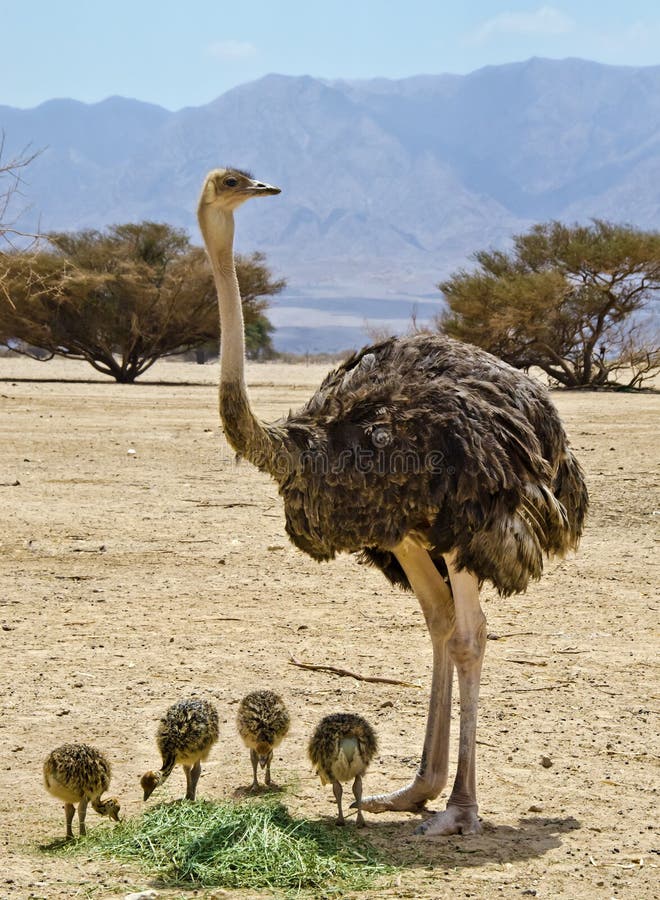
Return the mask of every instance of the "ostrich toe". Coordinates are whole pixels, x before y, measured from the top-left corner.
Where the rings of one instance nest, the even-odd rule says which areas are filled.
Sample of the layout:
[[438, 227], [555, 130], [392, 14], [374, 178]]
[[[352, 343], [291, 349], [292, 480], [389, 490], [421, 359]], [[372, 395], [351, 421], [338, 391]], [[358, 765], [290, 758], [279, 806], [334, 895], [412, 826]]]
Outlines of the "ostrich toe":
[[476, 808], [470, 807], [449, 806], [444, 810], [436, 813], [419, 825], [415, 832], [417, 836], [428, 837], [459, 834], [465, 835], [482, 833], [482, 825], [478, 817]]
[[385, 794], [373, 795], [362, 798], [360, 802], [355, 801], [350, 808], [357, 808], [367, 812], [376, 813], [394, 811], [421, 812], [425, 807], [427, 802], [438, 795], [431, 790], [425, 789], [423, 785], [414, 783], [402, 789]]

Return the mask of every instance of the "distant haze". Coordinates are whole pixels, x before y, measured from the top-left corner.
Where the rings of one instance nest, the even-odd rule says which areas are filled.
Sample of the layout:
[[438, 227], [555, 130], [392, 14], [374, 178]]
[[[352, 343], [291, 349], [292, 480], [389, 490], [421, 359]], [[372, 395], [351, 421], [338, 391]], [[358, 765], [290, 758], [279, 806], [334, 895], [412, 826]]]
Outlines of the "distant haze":
[[249, 203], [237, 213], [237, 250], [263, 249], [275, 274], [287, 276], [289, 288], [270, 311], [279, 348], [299, 351], [340, 350], [366, 341], [365, 324], [404, 331], [413, 312], [424, 322], [442, 307], [436, 284], [483, 246], [505, 246], [511, 235], [543, 220], [585, 221], [595, 216], [648, 228], [660, 228], [660, 67], [614, 67], [573, 59], [561, 61], [533, 59], [528, 62], [489, 67], [464, 76], [422, 76], [395, 81], [328, 82], [312, 78], [271, 75], [229, 91], [209, 105], [172, 112], [134, 100], [111, 98], [95, 105], [56, 99], [29, 111], [0, 106], [0, 127], [6, 134], [6, 158], [28, 144], [43, 151], [26, 173], [24, 227], [39, 223], [42, 230], [94, 227], [149, 218], [185, 227], [199, 241], [194, 212], [205, 171], [218, 165], [235, 164], [282, 188], [282, 196]]

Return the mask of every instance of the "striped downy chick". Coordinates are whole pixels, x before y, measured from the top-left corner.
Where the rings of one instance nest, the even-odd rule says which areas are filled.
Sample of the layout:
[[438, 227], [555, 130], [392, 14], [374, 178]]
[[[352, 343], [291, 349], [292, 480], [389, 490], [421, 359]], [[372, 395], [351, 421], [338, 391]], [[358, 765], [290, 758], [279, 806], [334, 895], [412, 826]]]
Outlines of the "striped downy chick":
[[278, 746], [289, 731], [290, 719], [286, 706], [279, 695], [269, 690], [259, 690], [250, 693], [244, 697], [239, 706], [237, 716], [237, 729], [244, 743], [249, 748], [253, 771], [252, 790], [258, 788], [257, 769], [258, 764], [265, 769], [264, 781], [267, 786], [271, 784], [270, 767], [274, 748]]
[[44, 762], [43, 771], [45, 787], [51, 795], [64, 802], [67, 839], [73, 838], [72, 823], [75, 811], [75, 804], [78, 804], [79, 833], [83, 837], [86, 833], [85, 820], [88, 803], [100, 815], [118, 821], [120, 806], [117, 800], [113, 798], [101, 800], [101, 795], [108, 789], [111, 778], [111, 767], [105, 755], [89, 745], [80, 743], [67, 743], [53, 750]]
[[172, 705], [160, 721], [157, 731], [156, 740], [162, 759], [162, 766], [159, 772], [149, 771], [142, 776], [141, 781], [145, 802], [155, 789], [169, 777], [175, 765], [183, 765], [187, 786], [186, 799], [194, 800], [201, 771], [201, 762], [206, 760], [213, 745], [218, 740], [218, 713], [213, 704], [203, 699], [184, 699]]
[[331, 782], [338, 807], [337, 825], [345, 825], [342, 807], [342, 783], [353, 779], [353, 792], [357, 809], [357, 826], [361, 828], [365, 824], [360, 805], [362, 794], [362, 778], [377, 750], [377, 741], [375, 733], [369, 723], [359, 715], [348, 713], [336, 713], [324, 717], [317, 726], [308, 745], [308, 755], [323, 785]]

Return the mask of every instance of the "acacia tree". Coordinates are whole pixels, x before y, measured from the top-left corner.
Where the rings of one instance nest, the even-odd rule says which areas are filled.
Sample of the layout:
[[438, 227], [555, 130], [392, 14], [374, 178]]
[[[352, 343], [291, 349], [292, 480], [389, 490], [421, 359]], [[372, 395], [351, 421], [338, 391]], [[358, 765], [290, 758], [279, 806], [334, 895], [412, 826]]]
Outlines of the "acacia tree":
[[35, 235], [19, 231], [17, 225], [22, 210], [16, 210], [14, 202], [16, 195], [20, 193], [23, 172], [39, 154], [38, 152], [29, 152], [28, 146], [16, 155], [7, 158], [5, 151], [5, 133], [0, 130], [0, 241], [13, 246], [12, 242], [14, 237], [34, 239]]
[[[211, 272], [204, 250], [192, 246], [183, 231], [162, 223], [144, 222], [113, 226], [105, 232], [87, 230], [76, 233], [51, 233], [47, 237], [51, 249], [35, 253], [0, 253], [0, 272], [12, 303], [0, 307], [0, 341], [25, 354], [40, 358], [57, 356], [85, 360], [97, 370], [122, 382], [132, 382], [160, 358], [191, 350], [219, 339], [216, 293]], [[237, 272], [242, 292], [244, 316], [247, 328], [258, 326], [262, 331], [260, 347], [269, 346], [270, 339], [265, 312], [268, 297], [282, 290], [286, 282], [273, 280], [261, 253], [237, 258]]]
[[[36, 240], [36, 235], [18, 230], [18, 220], [22, 211], [16, 209], [15, 199], [20, 193], [23, 170], [38, 156], [37, 152], [29, 154], [28, 147], [16, 155], [8, 158], [5, 153], [5, 135], [0, 130], [0, 249], [14, 249], [17, 242], [30, 245]], [[0, 272], [0, 301], [11, 302], [5, 283]]]
[[480, 251], [474, 254], [476, 270], [460, 270], [438, 286], [444, 295], [449, 310], [438, 318], [439, 327], [450, 335], [481, 346], [519, 368], [540, 367], [554, 381], [568, 387], [593, 387], [620, 384], [635, 388], [660, 370], [660, 346], [649, 308], [660, 292], [660, 232], [647, 232], [594, 219], [591, 225], [567, 225], [557, 222], [536, 225], [527, 233], [514, 237], [512, 251]]

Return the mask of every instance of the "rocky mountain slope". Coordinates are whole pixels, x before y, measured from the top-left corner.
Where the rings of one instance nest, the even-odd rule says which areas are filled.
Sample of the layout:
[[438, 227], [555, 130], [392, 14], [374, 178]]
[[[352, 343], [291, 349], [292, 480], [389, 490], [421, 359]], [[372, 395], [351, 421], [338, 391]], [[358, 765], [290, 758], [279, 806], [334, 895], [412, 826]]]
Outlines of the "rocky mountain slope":
[[0, 126], [6, 137], [6, 154], [29, 145], [43, 151], [27, 171], [22, 200], [28, 207], [24, 223], [40, 221], [41, 229], [76, 229], [150, 217], [186, 227], [198, 239], [194, 210], [201, 180], [208, 169], [223, 164], [236, 164], [283, 188], [282, 196], [246, 206], [239, 214], [238, 250], [263, 249], [275, 271], [288, 277], [290, 287], [271, 314], [278, 327], [277, 344], [303, 351], [346, 347], [364, 340], [364, 322], [402, 329], [414, 309], [422, 321], [439, 307], [438, 280], [466, 261], [472, 251], [486, 245], [504, 245], [511, 234], [549, 217], [571, 221], [602, 217], [650, 228], [660, 227], [660, 68], [611, 67], [585, 61], [532, 59], [526, 62], [485, 68], [464, 76], [420, 76], [397, 81], [328, 82], [313, 78], [270, 75], [227, 92], [209, 105], [172, 112], [146, 103], [115, 97], [90, 106], [70, 100], [53, 100], [26, 111], [0, 105]]

